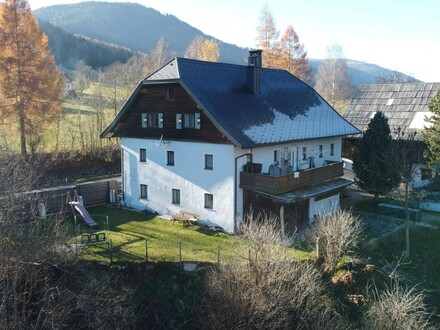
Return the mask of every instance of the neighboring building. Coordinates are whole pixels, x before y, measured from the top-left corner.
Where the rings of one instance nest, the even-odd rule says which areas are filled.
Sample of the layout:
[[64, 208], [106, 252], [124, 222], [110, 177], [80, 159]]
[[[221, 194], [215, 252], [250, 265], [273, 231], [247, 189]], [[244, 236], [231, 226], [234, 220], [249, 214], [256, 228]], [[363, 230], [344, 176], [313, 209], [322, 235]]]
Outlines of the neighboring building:
[[[433, 115], [428, 109], [428, 104], [430, 100], [437, 92], [440, 88], [440, 83], [402, 83], [400, 84], [380, 84], [360, 85], [349, 105], [345, 113], [344, 117], [360, 130], [365, 131], [370, 121], [378, 111], [383, 112], [387, 118], [393, 137], [404, 132], [403, 138], [408, 137], [414, 140], [414, 147], [420, 149], [424, 148], [421, 131], [430, 124], [424, 120]], [[421, 163], [413, 165], [413, 184], [415, 187], [425, 185], [433, 175], [433, 169], [429, 168], [426, 164]], [[343, 157], [351, 159], [356, 146], [356, 142], [361, 136], [344, 137], [343, 146]]]
[[123, 203], [128, 207], [153, 210], [163, 214], [172, 214], [184, 210], [197, 213], [202, 221], [220, 226], [229, 232], [235, 232], [237, 223], [250, 208], [280, 216], [283, 226], [288, 229], [312, 220], [315, 215], [328, 213], [339, 206], [339, 191], [352, 182], [342, 178], [341, 145], [343, 136], [361, 133], [321, 98], [316, 91], [286, 71], [261, 68], [261, 51], [251, 51], [248, 66], [176, 58], [139, 83], [137, 87], [111, 125], [100, 136], [104, 138], [120, 137], [122, 146]]

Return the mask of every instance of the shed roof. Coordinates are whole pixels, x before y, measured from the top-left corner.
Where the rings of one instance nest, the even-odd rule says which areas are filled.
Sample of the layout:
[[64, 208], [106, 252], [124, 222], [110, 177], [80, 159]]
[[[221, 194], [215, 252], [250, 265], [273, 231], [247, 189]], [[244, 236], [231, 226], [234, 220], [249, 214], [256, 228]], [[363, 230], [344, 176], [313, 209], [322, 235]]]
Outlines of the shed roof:
[[425, 117], [433, 115], [428, 111], [428, 102], [436, 93], [440, 88], [440, 83], [404, 83], [400, 84], [378, 84], [360, 85], [350, 103], [344, 116], [360, 130], [365, 131], [371, 119], [377, 111], [382, 111], [388, 118], [388, 122], [392, 133], [398, 129], [404, 130], [405, 134], [411, 134], [417, 131], [416, 140], [421, 138], [420, 132], [426, 125]]
[[[226, 136], [237, 145], [246, 148], [303, 140], [337, 136], [341, 136], [360, 133], [356, 128], [336, 112], [315, 90], [288, 72], [283, 70], [259, 68], [260, 80], [260, 93], [253, 93], [247, 86], [250, 67], [239, 65], [201, 61], [181, 58], [176, 58], [142, 81], [135, 93], [139, 92], [141, 86], [155, 85], [172, 81], [180, 83], [209, 117]], [[129, 107], [129, 100], [120, 112], [126, 111]], [[116, 125], [117, 119], [101, 136], [112, 129], [112, 125]]]

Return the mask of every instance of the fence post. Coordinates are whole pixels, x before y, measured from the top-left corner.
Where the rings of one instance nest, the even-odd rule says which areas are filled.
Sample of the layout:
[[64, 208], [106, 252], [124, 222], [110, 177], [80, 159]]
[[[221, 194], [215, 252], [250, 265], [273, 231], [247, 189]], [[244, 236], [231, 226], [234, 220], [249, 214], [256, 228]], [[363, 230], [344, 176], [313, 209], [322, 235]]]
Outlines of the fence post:
[[75, 248], [76, 258], [77, 260], [79, 256], [78, 253], [78, 238], [76, 238], [75, 241]]
[[145, 252], [146, 250], [145, 255], [145, 262], [147, 267], [148, 265], [148, 239], [146, 239], [145, 242]]
[[113, 258], [112, 245], [112, 239], [109, 239], [109, 243], [110, 257], [110, 265], [109, 265], [110, 267], [113, 262]]
[[320, 258], [320, 254], [319, 251], [320, 253], [319, 242], [319, 238], [317, 235], [316, 240], [316, 256], [318, 260]]
[[179, 266], [181, 270], [182, 268], [182, 240], [180, 240], [179, 243]]

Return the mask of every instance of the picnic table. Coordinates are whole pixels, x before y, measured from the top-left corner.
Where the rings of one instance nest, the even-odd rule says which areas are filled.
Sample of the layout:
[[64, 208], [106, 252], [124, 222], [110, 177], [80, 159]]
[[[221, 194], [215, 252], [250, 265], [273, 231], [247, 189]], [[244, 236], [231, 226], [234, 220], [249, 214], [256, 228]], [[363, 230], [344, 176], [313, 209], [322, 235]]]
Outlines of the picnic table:
[[178, 213], [172, 215], [173, 224], [174, 226], [174, 222], [181, 222], [185, 227], [185, 225], [188, 226], [189, 224], [198, 220], [197, 217], [199, 216], [195, 213], [183, 210]]

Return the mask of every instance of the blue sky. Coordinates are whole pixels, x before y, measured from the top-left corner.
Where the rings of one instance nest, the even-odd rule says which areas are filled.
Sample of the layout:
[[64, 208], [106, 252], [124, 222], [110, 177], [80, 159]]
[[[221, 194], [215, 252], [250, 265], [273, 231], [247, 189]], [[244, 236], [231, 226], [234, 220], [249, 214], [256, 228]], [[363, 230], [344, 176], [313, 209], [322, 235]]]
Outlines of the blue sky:
[[[265, 0], [135, 0], [128, 1], [135, 2], [173, 15], [206, 33], [223, 41], [246, 47], [254, 47], [259, 16], [264, 5], [268, 4], [280, 33], [290, 24], [295, 28], [306, 48], [310, 58], [325, 58], [327, 46], [336, 42], [342, 45], [347, 58], [371, 63], [412, 75], [421, 80], [429, 82], [440, 82], [440, 0]], [[56, 4], [80, 2], [72, 0], [28, 0], [33, 9]]]

